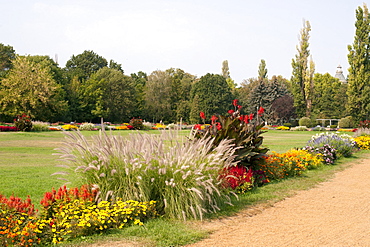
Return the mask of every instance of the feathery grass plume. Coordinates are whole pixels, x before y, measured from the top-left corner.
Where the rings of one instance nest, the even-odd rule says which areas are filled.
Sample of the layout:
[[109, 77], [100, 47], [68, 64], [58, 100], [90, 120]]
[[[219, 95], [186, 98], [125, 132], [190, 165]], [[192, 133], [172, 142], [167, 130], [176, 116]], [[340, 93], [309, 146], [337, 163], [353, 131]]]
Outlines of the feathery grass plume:
[[219, 173], [223, 168], [235, 165], [234, 158], [235, 149], [230, 140], [222, 140], [217, 148], [213, 149], [213, 138], [207, 137], [193, 140], [179, 141], [180, 138], [170, 131], [163, 131], [161, 135], [153, 135], [136, 133], [124, 138], [121, 136], [104, 134], [93, 136], [89, 143], [81, 133], [77, 132], [65, 132], [66, 140], [63, 147], [59, 149], [61, 158], [65, 158], [71, 168], [80, 174], [86, 184], [94, 184], [98, 186], [101, 193], [100, 197], [105, 199], [109, 195], [127, 200], [150, 201], [157, 201], [157, 211], [170, 218], [184, 219], [189, 218], [203, 218], [203, 214], [218, 211], [225, 203], [230, 204], [229, 192], [220, 188]]

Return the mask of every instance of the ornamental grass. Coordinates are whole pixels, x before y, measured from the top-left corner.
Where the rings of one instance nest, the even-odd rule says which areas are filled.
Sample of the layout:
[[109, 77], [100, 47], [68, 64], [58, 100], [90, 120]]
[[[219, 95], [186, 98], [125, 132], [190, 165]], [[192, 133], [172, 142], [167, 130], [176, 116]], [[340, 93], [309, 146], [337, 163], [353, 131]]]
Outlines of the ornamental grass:
[[136, 133], [126, 137], [103, 134], [93, 137], [92, 141], [88, 141], [80, 132], [66, 133], [66, 140], [63, 147], [59, 149], [61, 158], [69, 162], [67, 167], [79, 173], [86, 184], [93, 184], [98, 186], [100, 192], [99, 197], [103, 200], [120, 197], [124, 200], [151, 201], [157, 201], [157, 211], [166, 217], [179, 219], [196, 218], [202, 219], [204, 214], [218, 211], [223, 204], [231, 202], [228, 191], [222, 190], [218, 179], [219, 171], [226, 167], [234, 165], [233, 147], [229, 140], [223, 140], [217, 148], [213, 149], [213, 138], [204, 138], [180, 142], [173, 131], [163, 131], [161, 135], [153, 135]]

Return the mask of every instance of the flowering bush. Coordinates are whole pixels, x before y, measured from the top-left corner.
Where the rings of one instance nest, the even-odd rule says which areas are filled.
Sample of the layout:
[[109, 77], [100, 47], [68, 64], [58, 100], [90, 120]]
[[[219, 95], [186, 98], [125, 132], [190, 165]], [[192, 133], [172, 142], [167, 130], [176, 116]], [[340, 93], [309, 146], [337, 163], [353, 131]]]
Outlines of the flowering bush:
[[157, 216], [155, 209], [156, 202], [152, 201], [148, 202], [140, 202], [131, 200], [127, 201], [123, 201], [118, 198], [114, 201], [102, 201], [98, 203], [94, 201], [96, 193], [87, 186], [82, 186], [81, 189], [76, 188], [70, 189], [63, 187], [59, 188], [58, 192], [54, 190], [46, 193], [41, 203], [43, 207], [41, 214], [37, 214], [29, 197], [24, 201], [19, 198], [12, 196], [8, 199], [0, 194], [0, 246], [34, 246], [56, 244], [75, 237], [89, 235], [102, 232], [114, 228], [121, 228], [132, 224], [143, 225], [144, 220]]
[[224, 168], [221, 173], [219, 178], [225, 188], [230, 188], [234, 190], [238, 193], [244, 193], [252, 189], [254, 182], [252, 169], [247, 170], [244, 166], [240, 166], [236, 165], [238, 166], [233, 166]]
[[142, 119], [138, 118], [132, 118], [130, 121], [130, 125], [134, 128], [132, 129], [138, 130], [142, 130], [144, 128], [143, 121]]
[[292, 176], [296, 176], [301, 175], [302, 172], [308, 169], [313, 169], [320, 166], [322, 163], [322, 159], [319, 155], [312, 154], [307, 151], [303, 150], [298, 150], [294, 149], [289, 151], [285, 153], [280, 154], [275, 152], [265, 158], [265, 162], [260, 162], [258, 169], [264, 172], [266, 176], [269, 180], [281, 179]]
[[70, 124], [67, 124], [60, 127], [64, 130], [74, 130], [72, 129], [77, 130], [78, 128], [78, 127], [74, 125]]
[[370, 135], [366, 135], [362, 136], [359, 136], [354, 139], [357, 145], [360, 149], [366, 150], [370, 150]]
[[343, 129], [341, 128], [336, 131], [343, 132], [356, 132], [357, 129]]
[[96, 124], [90, 123], [83, 123], [79, 126], [79, 130], [84, 131], [88, 131], [97, 130], [96, 126], [94, 125]]
[[32, 127], [32, 124], [31, 117], [25, 114], [21, 114], [23, 115], [18, 115], [14, 120], [15, 127], [16, 127], [21, 131], [31, 131]]
[[280, 126], [275, 129], [279, 130], [288, 130], [291, 128], [284, 126]]
[[364, 121], [360, 121], [359, 126], [359, 128], [365, 128], [370, 129], [370, 120], [362, 120]]
[[77, 188], [69, 189], [65, 186], [61, 187], [57, 191], [53, 188], [51, 192], [46, 192], [43, 199], [41, 200], [41, 204], [43, 207], [43, 213], [45, 218], [53, 218], [55, 213], [61, 206], [72, 201], [77, 200], [82, 200], [91, 203], [95, 201], [97, 194], [97, 189], [86, 185], [82, 185], [80, 189]]
[[115, 129], [120, 130], [130, 130], [134, 129], [134, 127], [130, 125], [123, 125], [119, 126], [116, 126]]
[[[216, 148], [220, 142], [226, 139], [232, 140], [232, 144], [237, 148], [235, 152], [235, 161], [238, 161], [243, 166], [254, 169], [254, 165], [261, 161], [269, 149], [267, 148], [262, 148], [263, 137], [260, 135], [265, 132], [261, 130], [264, 125], [262, 117], [264, 110], [261, 106], [255, 117], [254, 114], [244, 115], [239, 114], [242, 106], [238, 105], [238, 100], [234, 99], [232, 103], [235, 109], [228, 110], [229, 116], [224, 116], [220, 115], [211, 117], [211, 126], [202, 130], [195, 128], [194, 137], [199, 138], [204, 137], [210, 137], [214, 138], [213, 147]], [[206, 119], [205, 113], [200, 112], [200, 116], [202, 119]]]
[[61, 205], [54, 214], [54, 217], [43, 222], [51, 226], [51, 242], [55, 244], [59, 243], [71, 238], [75, 238], [81, 236], [91, 235], [97, 233], [103, 232], [109, 229], [118, 228], [135, 224], [136, 225], [143, 225], [143, 220], [156, 216], [155, 209], [155, 201], [145, 202], [140, 202], [131, 200], [127, 201], [123, 201], [119, 199], [114, 202], [104, 201], [99, 202], [97, 205], [91, 202], [87, 202], [83, 200], [77, 199]]
[[337, 150], [328, 144], [324, 144], [324, 145], [320, 147], [316, 147], [316, 148], [311, 146], [307, 146], [304, 148], [302, 149], [306, 150], [311, 153], [315, 153], [321, 155], [324, 163], [328, 165], [333, 164], [334, 164], [334, 162], [337, 158]]
[[342, 156], [347, 157], [351, 156], [355, 149], [356, 145], [356, 143], [350, 135], [346, 134], [342, 134], [340, 135], [333, 133], [325, 132], [327, 133], [323, 133], [317, 134], [311, 137], [311, 140], [308, 141], [307, 146], [309, 146], [313, 148], [317, 148], [322, 147], [326, 144], [330, 145], [333, 149], [334, 148], [337, 152], [338, 157]]
[[64, 130], [74, 130], [72, 129], [77, 130], [78, 128], [78, 127], [74, 125], [70, 124], [65, 124], [67, 125], [63, 125], [60, 127]]
[[41, 240], [37, 233], [38, 224], [37, 223], [36, 212], [29, 196], [25, 201], [17, 197], [11, 196], [7, 198], [0, 194], [0, 246], [14, 246], [12, 245], [20, 246], [35, 246], [33, 245], [41, 243]]
[[0, 131], [4, 131], [2, 132], [9, 131], [18, 131], [19, 129], [17, 127], [13, 126], [0, 126]]

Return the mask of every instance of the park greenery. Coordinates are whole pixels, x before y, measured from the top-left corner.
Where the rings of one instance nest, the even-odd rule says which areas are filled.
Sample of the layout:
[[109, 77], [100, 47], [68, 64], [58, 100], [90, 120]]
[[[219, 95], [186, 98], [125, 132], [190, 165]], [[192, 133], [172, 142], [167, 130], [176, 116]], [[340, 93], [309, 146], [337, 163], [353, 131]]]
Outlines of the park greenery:
[[[180, 69], [157, 70], [148, 75], [140, 71], [136, 74], [125, 75], [122, 66], [113, 60], [108, 61], [91, 50], [72, 56], [63, 69], [48, 56], [21, 56], [16, 54], [12, 46], [0, 45], [0, 130], [2, 183], [0, 187], [0, 245], [5, 246], [28, 246], [65, 244], [84, 241], [90, 236], [106, 236], [110, 233], [127, 234], [142, 237], [153, 229], [165, 236], [151, 245], [183, 245], [204, 237], [207, 233], [192, 228], [185, 238], [178, 237], [190, 228], [185, 222], [197, 222], [222, 215], [229, 215], [249, 205], [275, 199], [274, 194], [286, 195], [286, 184], [300, 182], [297, 178], [317, 181], [328, 178], [328, 171], [336, 171], [345, 160], [358, 157], [370, 150], [370, 123], [368, 119], [370, 86], [368, 45], [370, 30], [370, 16], [366, 5], [356, 11], [356, 34], [354, 44], [349, 47], [350, 73], [346, 84], [328, 74], [315, 73], [315, 67], [308, 48], [311, 28], [309, 21], [304, 22], [296, 55], [292, 62], [293, 73], [290, 81], [278, 75], [268, 78], [266, 61], [262, 59], [258, 71], [258, 77], [249, 79], [238, 88], [231, 78], [227, 60], [223, 61], [221, 74], [207, 74], [198, 78]], [[318, 126], [316, 119], [341, 119], [335, 126]], [[187, 229], [174, 234], [169, 230], [178, 224]], [[316, 182], [309, 182], [304, 188], [312, 186]], [[168, 227], [158, 231], [158, 225]], [[53, 152], [59, 159], [50, 157]]]
[[[245, 79], [240, 85], [235, 84], [230, 74], [228, 60], [223, 61], [220, 74], [205, 74], [199, 78], [179, 68], [169, 68], [163, 71], [157, 70], [147, 74], [141, 71], [127, 76], [124, 72], [124, 66], [112, 60], [108, 60], [91, 50], [86, 50], [77, 55], [72, 55], [63, 68], [49, 56], [33, 55], [18, 55], [11, 45], [0, 44], [0, 122], [11, 122], [16, 115], [27, 114], [35, 121], [54, 122], [99, 122], [100, 118], [113, 123], [127, 122], [133, 118], [140, 118], [150, 122], [176, 123], [180, 121], [191, 124], [195, 124], [201, 121], [198, 114], [201, 110], [207, 115], [225, 115], [227, 102], [237, 98], [244, 107], [240, 113], [245, 114], [261, 107], [265, 109], [265, 120], [271, 124], [287, 124], [298, 125], [297, 120], [303, 117], [313, 119], [339, 119], [351, 116], [355, 124], [368, 118], [370, 108], [369, 49], [370, 20], [367, 5], [356, 9], [356, 31], [353, 44], [348, 46], [348, 61], [350, 65], [347, 82], [343, 82], [328, 73], [323, 74], [315, 73], [315, 64], [312, 58], [309, 44], [311, 25], [309, 21], [304, 21], [300, 34], [296, 54], [292, 61], [292, 75], [290, 79], [277, 75], [268, 76], [267, 62], [262, 58], [258, 70], [258, 75], [254, 78]], [[330, 124], [324, 121], [325, 126]]]

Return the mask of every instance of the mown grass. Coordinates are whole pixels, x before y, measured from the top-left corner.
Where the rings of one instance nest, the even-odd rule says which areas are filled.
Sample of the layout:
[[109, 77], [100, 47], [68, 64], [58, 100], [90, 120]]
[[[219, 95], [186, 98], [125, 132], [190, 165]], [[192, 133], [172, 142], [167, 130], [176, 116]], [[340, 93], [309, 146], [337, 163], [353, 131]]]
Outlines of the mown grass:
[[[0, 184], [0, 193], [6, 196], [14, 195], [23, 198], [30, 194], [36, 207], [46, 191], [50, 191], [52, 187], [57, 188], [65, 182], [58, 180], [56, 176], [49, 175], [62, 169], [55, 166], [60, 163], [53, 154], [55, 148], [59, 147], [64, 138], [63, 133], [59, 132], [17, 133], [6, 133], [0, 132], [0, 173], [2, 180]], [[98, 243], [102, 244], [107, 242], [124, 240], [140, 242], [140, 246], [180, 246], [198, 241], [210, 234], [206, 230], [202, 230], [198, 222], [189, 222], [173, 221], [162, 219], [156, 219], [146, 223], [145, 227], [134, 226], [121, 230], [115, 230], [106, 235], [84, 237], [62, 245], [63, 246], [87, 246], [92, 243]], [[342, 159], [333, 166], [328, 166], [315, 170], [310, 170], [300, 177], [286, 179], [260, 187], [244, 195], [239, 196], [239, 200], [234, 202], [234, 206], [226, 208], [220, 214], [210, 217], [210, 221], [216, 217], [224, 217], [232, 215], [246, 208], [258, 205], [270, 205], [277, 201], [293, 195], [299, 190], [304, 190], [314, 187], [319, 183], [328, 180], [337, 172], [346, 168], [358, 159], [370, 157], [370, 151], [362, 151], [349, 158]], [[304, 132], [268, 131], [264, 135], [264, 145], [277, 152], [285, 152], [292, 148], [304, 146], [311, 136], [319, 132]], [[114, 131], [113, 134], [128, 135], [131, 131]], [[82, 132], [87, 138], [99, 133], [93, 132]], [[73, 186], [78, 186], [78, 179], [70, 177]], [[189, 131], [180, 131], [181, 136], [187, 136]], [[150, 131], [144, 133], [159, 133], [159, 131]]]

